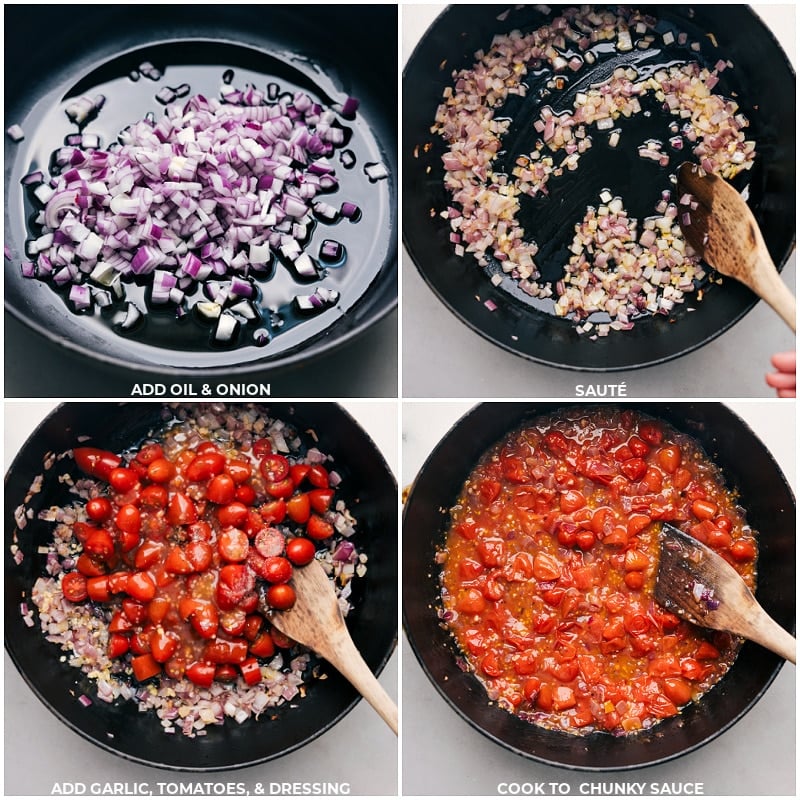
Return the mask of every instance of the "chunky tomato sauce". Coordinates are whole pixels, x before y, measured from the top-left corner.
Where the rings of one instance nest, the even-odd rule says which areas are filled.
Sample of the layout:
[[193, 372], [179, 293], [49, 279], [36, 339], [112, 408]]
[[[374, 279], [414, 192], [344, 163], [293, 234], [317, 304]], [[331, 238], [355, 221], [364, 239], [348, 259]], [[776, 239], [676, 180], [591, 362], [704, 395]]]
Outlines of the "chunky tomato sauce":
[[674, 714], [718, 681], [734, 661], [740, 643], [729, 635], [702, 630], [657, 606], [653, 598], [658, 549], [658, 521], [669, 521], [715, 549], [739, 571], [752, 588], [755, 580], [756, 541], [733, 494], [725, 488], [719, 472], [693, 439], [637, 412], [583, 409], [540, 419], [493, 447], [472, 471], [454, 508], [442, 558], [443, 616], [471, 668], [497, 704], [537, 724], [574, 733], [596, 731], [624, 733], [646, 728]]
[[138, 682], [163, 674], [207, 687], [215, 680], [232, 681], [241, 678], [250, 686], [262, 681], [262, 660], [274, 656], [277, 647], [287, 647], [292, 643], [271, 627], [267, 615], [270, 608], [287, 609], [296, 599], [290, 581], [294, 567], [306, 564], [315, 557], [317, 544], [334, 536], [333, 509], [335, 492], [325, 466], [274, 452], [269, 439], [259, 439], [244, 453], [216, 440], [183, 445], [180, 437], [168, 432], [161, 442], [150, 442], [124, 457], [92, 447], [76, 447], [72, 453], [79, 469], [99, 481], [85, 507], [86, 519], [74, 523], [73, 534], [80, 546], [74, 570], [62, 576], [63, 597], [74, 603], [92, 602], [104, 608], [109, 618], [107, 656], [127, 663]]

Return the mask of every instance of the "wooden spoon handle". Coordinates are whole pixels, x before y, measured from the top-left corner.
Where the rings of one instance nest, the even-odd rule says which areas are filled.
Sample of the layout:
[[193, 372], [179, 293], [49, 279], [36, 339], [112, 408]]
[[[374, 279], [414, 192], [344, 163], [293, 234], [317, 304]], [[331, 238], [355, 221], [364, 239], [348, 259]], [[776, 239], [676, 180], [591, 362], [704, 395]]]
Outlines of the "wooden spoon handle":
[[386, 722], [396, 735], [398, 731], [398, 711], [397, 706], [381, 685], [366, 663], [345, 628], [343, 633], [331, 641], [330, 648], [326, 648], [327, 652], [321, 653], [341, 674], [349, 680], [352, 684]]
[[796, 639], [770, 617], [761, 607], [757, 606], [752, 616], [745, 616], [741, 621], [741, 628], [738, 633], [770, 650], [796, 665]]
[[766, 252], [759, 255], [759, 264], [754, 276], [752, 289], [764, 299], [781, 317], [790, 327], [796, 333], [796, 299], [792, 293], [780, 277], [771, 259]]

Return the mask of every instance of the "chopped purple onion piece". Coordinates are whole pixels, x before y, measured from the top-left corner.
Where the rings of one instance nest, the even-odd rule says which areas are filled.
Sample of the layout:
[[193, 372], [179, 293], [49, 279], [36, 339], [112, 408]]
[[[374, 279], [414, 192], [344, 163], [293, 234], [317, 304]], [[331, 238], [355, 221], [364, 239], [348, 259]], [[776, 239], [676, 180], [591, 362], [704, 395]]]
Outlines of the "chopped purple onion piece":
[[24, 131], [19, 124], [13, 124], [8, 127], [6, 132], [10, 139], [14, 142], [18, 142], [24, 139], [25, 135]]

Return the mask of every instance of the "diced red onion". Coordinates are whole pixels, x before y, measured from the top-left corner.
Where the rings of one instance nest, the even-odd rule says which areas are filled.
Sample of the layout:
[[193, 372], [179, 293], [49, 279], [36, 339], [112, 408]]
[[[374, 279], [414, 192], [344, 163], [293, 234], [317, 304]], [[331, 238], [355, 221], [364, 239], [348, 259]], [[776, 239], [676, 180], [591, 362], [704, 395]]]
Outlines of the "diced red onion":
[[10, 139], [15, 142], [18, 142], [24, 139], [25, 135], [24, 131], [20, 125], [15, 123], [8, 127], [6, 132]]

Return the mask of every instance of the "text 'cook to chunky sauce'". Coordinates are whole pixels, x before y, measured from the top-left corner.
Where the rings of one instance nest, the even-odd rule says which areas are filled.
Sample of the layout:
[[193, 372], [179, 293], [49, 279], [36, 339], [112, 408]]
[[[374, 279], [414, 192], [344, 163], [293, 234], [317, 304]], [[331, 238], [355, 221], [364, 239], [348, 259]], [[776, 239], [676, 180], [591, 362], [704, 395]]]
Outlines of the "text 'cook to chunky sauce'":
[[441, 554], [443, 617], [473, 671], [499, 706], [542, 726], [572, 732], [606, 731], [618, 734], [644, 729], [672, 716], [715, 684], [733, 663], [740, 643], [728, 634], [701, 630], [658, 607], [653, 598], [658, 548], [658, 521], [669, 521], [703, 541], [732, 563], [752, 588], [755, 580], [756, 543], [733, 494], [725, 488], [717, 468], [691, 438], [637, 412], [583, 409], [537, 420], [490, 449], [471, 472], [452, 511], [446, 547]]

